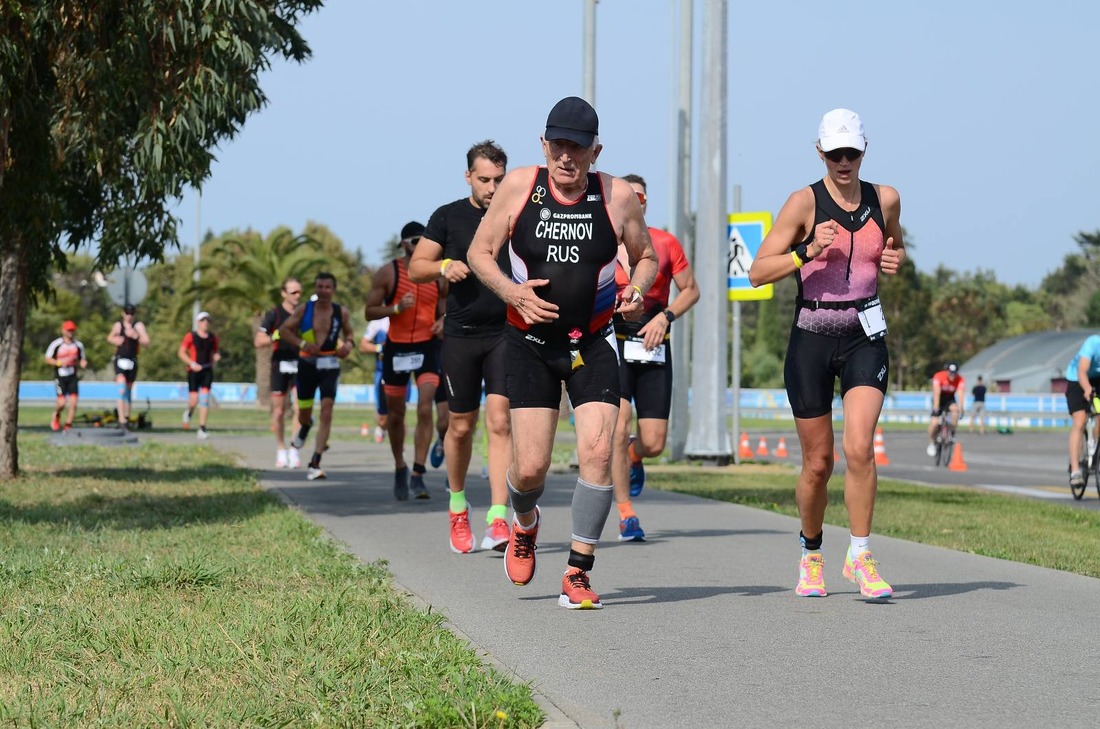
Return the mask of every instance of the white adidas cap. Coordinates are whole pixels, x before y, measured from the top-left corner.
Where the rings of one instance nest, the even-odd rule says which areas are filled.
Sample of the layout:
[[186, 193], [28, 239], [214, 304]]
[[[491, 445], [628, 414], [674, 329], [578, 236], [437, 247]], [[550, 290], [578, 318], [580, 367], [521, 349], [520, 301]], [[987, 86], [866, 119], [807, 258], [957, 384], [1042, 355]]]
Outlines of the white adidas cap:
[[821, 149], [826, 152], [842, 148], [853, 148], [863, 152], [866, 147], [866, 141], [863, 124], [857, 113], [847, 109], [840, 108], [827, 112], [822, 118], [819, 126], [818, 143]]

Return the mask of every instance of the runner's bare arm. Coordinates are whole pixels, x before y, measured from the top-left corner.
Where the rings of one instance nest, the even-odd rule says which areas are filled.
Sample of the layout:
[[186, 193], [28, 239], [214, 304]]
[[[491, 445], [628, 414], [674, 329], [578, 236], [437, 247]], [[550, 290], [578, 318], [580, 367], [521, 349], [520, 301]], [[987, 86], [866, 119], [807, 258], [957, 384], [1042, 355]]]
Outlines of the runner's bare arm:
[[762, 242], [748, 273], [750, 283], [755, 287], [780, 280], [797, 270], [790, 254], [791, 247], [808, 236], [807, 220], [812, 220], [814, 202], [812, 191], [807, 187], [792, 193], [781, 209], [773, 226]]
[[386, 318], [394, 313], [391, 306], [384, 304], [385, 300], [391, 296], [396, 284], [393, 272], [393, 265], [390, 261], [380, 267], [375, 273], [372, 280], [372, 285], [367, 297], [365, 308], [365, 317], [369, 320]]
[[629, 284], [620, 295], [620, 304], [615, 311], [625, 315], [640, 311], [643, 305], [642, 296], [651, 286], [657, 273], [658, 263], [641, 207], [640, 203], [632, 187], [624, 180], [607, 175], [610, 180], [612, 221], [622, 220], [621, 239], [627, 251], [632, 273]]

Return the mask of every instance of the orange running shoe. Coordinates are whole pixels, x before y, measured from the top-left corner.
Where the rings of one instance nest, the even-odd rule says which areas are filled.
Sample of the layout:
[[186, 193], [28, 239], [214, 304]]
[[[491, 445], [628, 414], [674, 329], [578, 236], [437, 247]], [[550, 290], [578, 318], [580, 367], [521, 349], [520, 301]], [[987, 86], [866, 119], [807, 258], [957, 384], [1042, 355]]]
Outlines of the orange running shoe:
[[559, 606], [569, 609], [602, 609], [602, 604], [598, 595], [591, 590], [588, 573], [576, 567], [571, 567], [565, 571], [562, 582], [562, 591], [558, 602]]
[[507, 522], [501, 518], [496, 518], [487, 527], [481, 545], [481, 549], [489, 549], [500, 552], [505, 552], [509, 543], [510, 531]]
[[511, 534], [504, 561], [507, 576], [514, 584], [522, 586], [528, 584], [534, 577], [536, 569], [536, 541], [541, 519], [540, 512], [537, 505], [535, 509], [536, 519], [535, 524], [527, 529], [523, 528], [513, 519]]
[[459, 513], [449, 512], [450, 518], [450, 548], [452, 552], [462, 554], [472, 552], [474, 548], [473, 537], [469, 522], [469, 508]]

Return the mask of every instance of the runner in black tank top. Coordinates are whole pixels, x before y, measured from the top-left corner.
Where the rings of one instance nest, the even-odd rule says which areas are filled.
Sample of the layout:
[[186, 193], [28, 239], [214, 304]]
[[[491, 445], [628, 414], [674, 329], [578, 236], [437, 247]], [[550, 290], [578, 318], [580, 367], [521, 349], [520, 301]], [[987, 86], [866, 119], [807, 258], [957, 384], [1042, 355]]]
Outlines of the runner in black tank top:
[[[573, 403], [578, 440], [579, 476], [572, 500], [572, 541], [558, 604], [569, 609], [603, 607], [599, 597], [591, 588], [588, 575], [612, 500], [610, 443], [618, 413], [619, 387], [617, 352], [609, 323], [615, 311], [631, 318], [642, 312], [642, 297], [655, 278], [657, 263], [637, 195], [625, 180], [589, 171], [600, 152], [597, 112], [583, 99], [569, 96], [551, 109], [542, 143], [546, 166], [521, 168], [506, 175], [470, 247], [469, 265], [481, 281], [508, 304], [507, 387], [511, 409], [515, 460], [507, 479], [514, 514], [511, 538], [505, 554], [505, 570], [512, 583], [526, 585], [534, 578], [539, 515], [538, 508], [552, 451], [563, 382]], [[619, 241], [625, 245], [634, 276], [621, 297], [616, 294], [614, 277]], [[495, 258], [507, 242], [512, 269], [511, 280], [501, 272]]]
[[292, 315], [302, 296], [303, 286], [297, 279], [287, 277], [282, 283], [280, 291], [281, 303], [266, 313], [254, 336], [254, 346], [258, 348], [271, 347], [270, 369], [271, 415], [271, 427], [277, 441], [276, 468], [297, 468], [300, 464], [300, 455], [298, 449], [288, 449], [285, 436], [287, 399], [295, 388], [298, 368], [298, 348], [289, 346], [280, 340], [279, 329]]

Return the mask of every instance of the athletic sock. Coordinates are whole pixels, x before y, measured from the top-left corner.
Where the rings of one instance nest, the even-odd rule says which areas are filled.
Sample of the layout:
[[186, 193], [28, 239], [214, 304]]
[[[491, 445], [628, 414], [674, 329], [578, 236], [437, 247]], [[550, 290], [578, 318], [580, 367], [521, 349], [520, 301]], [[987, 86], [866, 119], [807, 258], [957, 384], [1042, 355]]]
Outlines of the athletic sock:
[[486, 523], [491, 524], [494, 520], [499, 519], [507, 520], [507, 506], [503, 504], [495, 504], [490, 507], [486, 516]]
[[464, 491], [450, 491], [449, 504], [449, 508], [452, 513], [460, 513], [467, 510], [468, 506]]
[[319, 469], [321, 460], [322, 454], [315, 452], [311, 458], [309, 465], [310, 468], [315, 468]]
[[850, 534], [850, 554], [853, 559], [861, 553], [861, 552], [869, 550], [869, 545], [870, 535], [859, 537]]
[[632, 507], [632, 502], [628, 499], [627, 501], [616, 504], [619, 514], [620, 520], [624, 520], [631, 517], [637, 516]]

